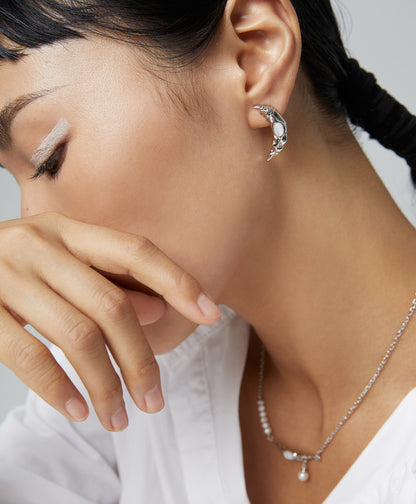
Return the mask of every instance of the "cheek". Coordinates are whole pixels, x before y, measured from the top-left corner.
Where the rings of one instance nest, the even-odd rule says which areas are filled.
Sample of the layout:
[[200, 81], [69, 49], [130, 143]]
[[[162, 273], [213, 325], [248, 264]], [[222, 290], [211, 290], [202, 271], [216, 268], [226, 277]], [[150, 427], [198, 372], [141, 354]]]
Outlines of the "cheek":
[[168, 226], [176, 219], [187, 204], [192, 204], [192, 195], [186, 189], [188, 177], [187, 172], [189, 164], [186, 154], [185, 137], [182, 133], [173, 134], [174, 128], [170, 128], [171, 134], [165, 134], [159, 123], [147, 123], [145, 128], [131, 128], [127, 131], [114, 131], [110, 134], [102, 135], [99, 142], [93, 144], [79, 143], [73, 146], [69, 162], [65, 165], [55, 184], [50, 185], [49, 201], [73, 217], [122, 229], [126, 231], [148, 233], [155, 229], [161, 230], [164, 224]]
[[67, 159], [55, 183], [45, 178], [31, 183], [21, 202], [34, 213], [52, 210], [82, 221], [102, 225], [145, 236], [150, 239], [170, 257], [192, 274], [214, 295], [222, 289], [221, 285], [233, 271], [237, 256], [241, 254], [252, 228], [255, 215], [250, 204], [253, 180], [248, 183], [244, 176], [244, 170], [236, 169], [235, 160], [229, 159], [225, 151], [227, 144], [222, 136], [219, 146], [218, 130], [205, 128], [203, 124], [196, 124], [179, 113], [161, 116], [149, 100], [149, 105], [141, 105], [141, 109], [112, 118], [108, 117], [90, 124], [84, 123], [68, 149]]

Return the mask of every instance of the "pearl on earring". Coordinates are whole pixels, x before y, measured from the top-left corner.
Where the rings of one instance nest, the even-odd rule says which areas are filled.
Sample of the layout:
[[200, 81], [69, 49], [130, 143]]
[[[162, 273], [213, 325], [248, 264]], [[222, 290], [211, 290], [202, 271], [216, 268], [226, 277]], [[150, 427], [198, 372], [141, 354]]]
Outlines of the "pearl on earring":
[[274, 138], [271, 151], [270, 152], [267, 161], [271, 160], [275, 156], [279, 154], [282, 150], [284, 146], [287, 141], [287, 126], [286, 122], [282, 116], [273, 107], [266, 105], [257, 105], [253, 107], [258, 110], [270, 123], [273, 133]]

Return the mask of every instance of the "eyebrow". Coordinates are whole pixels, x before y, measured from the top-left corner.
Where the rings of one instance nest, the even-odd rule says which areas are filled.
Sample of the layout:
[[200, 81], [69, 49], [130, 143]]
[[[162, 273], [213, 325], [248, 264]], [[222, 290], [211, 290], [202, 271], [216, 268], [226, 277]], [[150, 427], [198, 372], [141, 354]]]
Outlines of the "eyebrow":
[[5, 106], [0, 112], [0, 149], [5, 150], [9, 150], [12, 144], [12, 140], [10, 132], [13, 121], [19, 112], [28, 105], [35, 101], [52, 93], [63, 87], [63, 86], [53, 88], [23, 95], [11, 102], [5, 105]]

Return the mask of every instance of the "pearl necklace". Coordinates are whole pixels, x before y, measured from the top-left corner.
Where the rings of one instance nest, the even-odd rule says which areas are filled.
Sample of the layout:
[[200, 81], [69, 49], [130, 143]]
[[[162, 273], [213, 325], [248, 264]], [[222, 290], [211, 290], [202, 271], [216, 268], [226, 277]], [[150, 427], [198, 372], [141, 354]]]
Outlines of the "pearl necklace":
[[416, 293], [409, 311], [409, 312], [379, 365], [376, 371], [346, 414], [331, 433], [319, 449], [313, 454], [302, 454], [294, 450], [284, 447], [275, 440], [268, 417], [263, 392], [265, 357], [265, 348], [263, 343], [261, 347], [258, 386], [258, 393], [257, 402], [260, 421], [264, 432], [268, 441], [272, 442], [278, 449], [286, 460], [298, 462], [302, 464], [298, 477], [301, 482], [305, 482], [309, 481], [308, 463], [314, 460], [321, 461], [322, 454], [333, 440], [335, 436], [356, 410], [372, 387], [387, 363], [410, 320], [416, 308]]

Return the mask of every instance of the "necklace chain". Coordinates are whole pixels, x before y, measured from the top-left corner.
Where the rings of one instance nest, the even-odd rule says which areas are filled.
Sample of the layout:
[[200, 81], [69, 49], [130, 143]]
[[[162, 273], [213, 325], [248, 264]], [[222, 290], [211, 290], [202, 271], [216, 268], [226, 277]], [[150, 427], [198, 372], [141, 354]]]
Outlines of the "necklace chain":
[[409, 322], [416, 308], [416, 293], [409, 311], [406, 317], [384, 356], [378, 366], [377, 369], [369, 381], [345, 415], [330, 434], [318, 450], [313, 454], [301, 454], [278, 443], [275, 439], [269, 422], [264, 399], [264, 379], [265, 357], [266, 351], [263, 343], [261, 346], [258, 382], [258, 396], [257, 401], [260, 420], [263, 430], [268, 440], [274, 444], [282, 454], [286, 460], [294, 461], [302, 463], [302, 467], [297, 477], [300, 481], [305, 482], [309, 480], [308, 463], [313, 460], [320, 461], [322, 454], [333, 440], [340, 430], [351, 417], [371, 389], [386, 365], [397, 345]]

